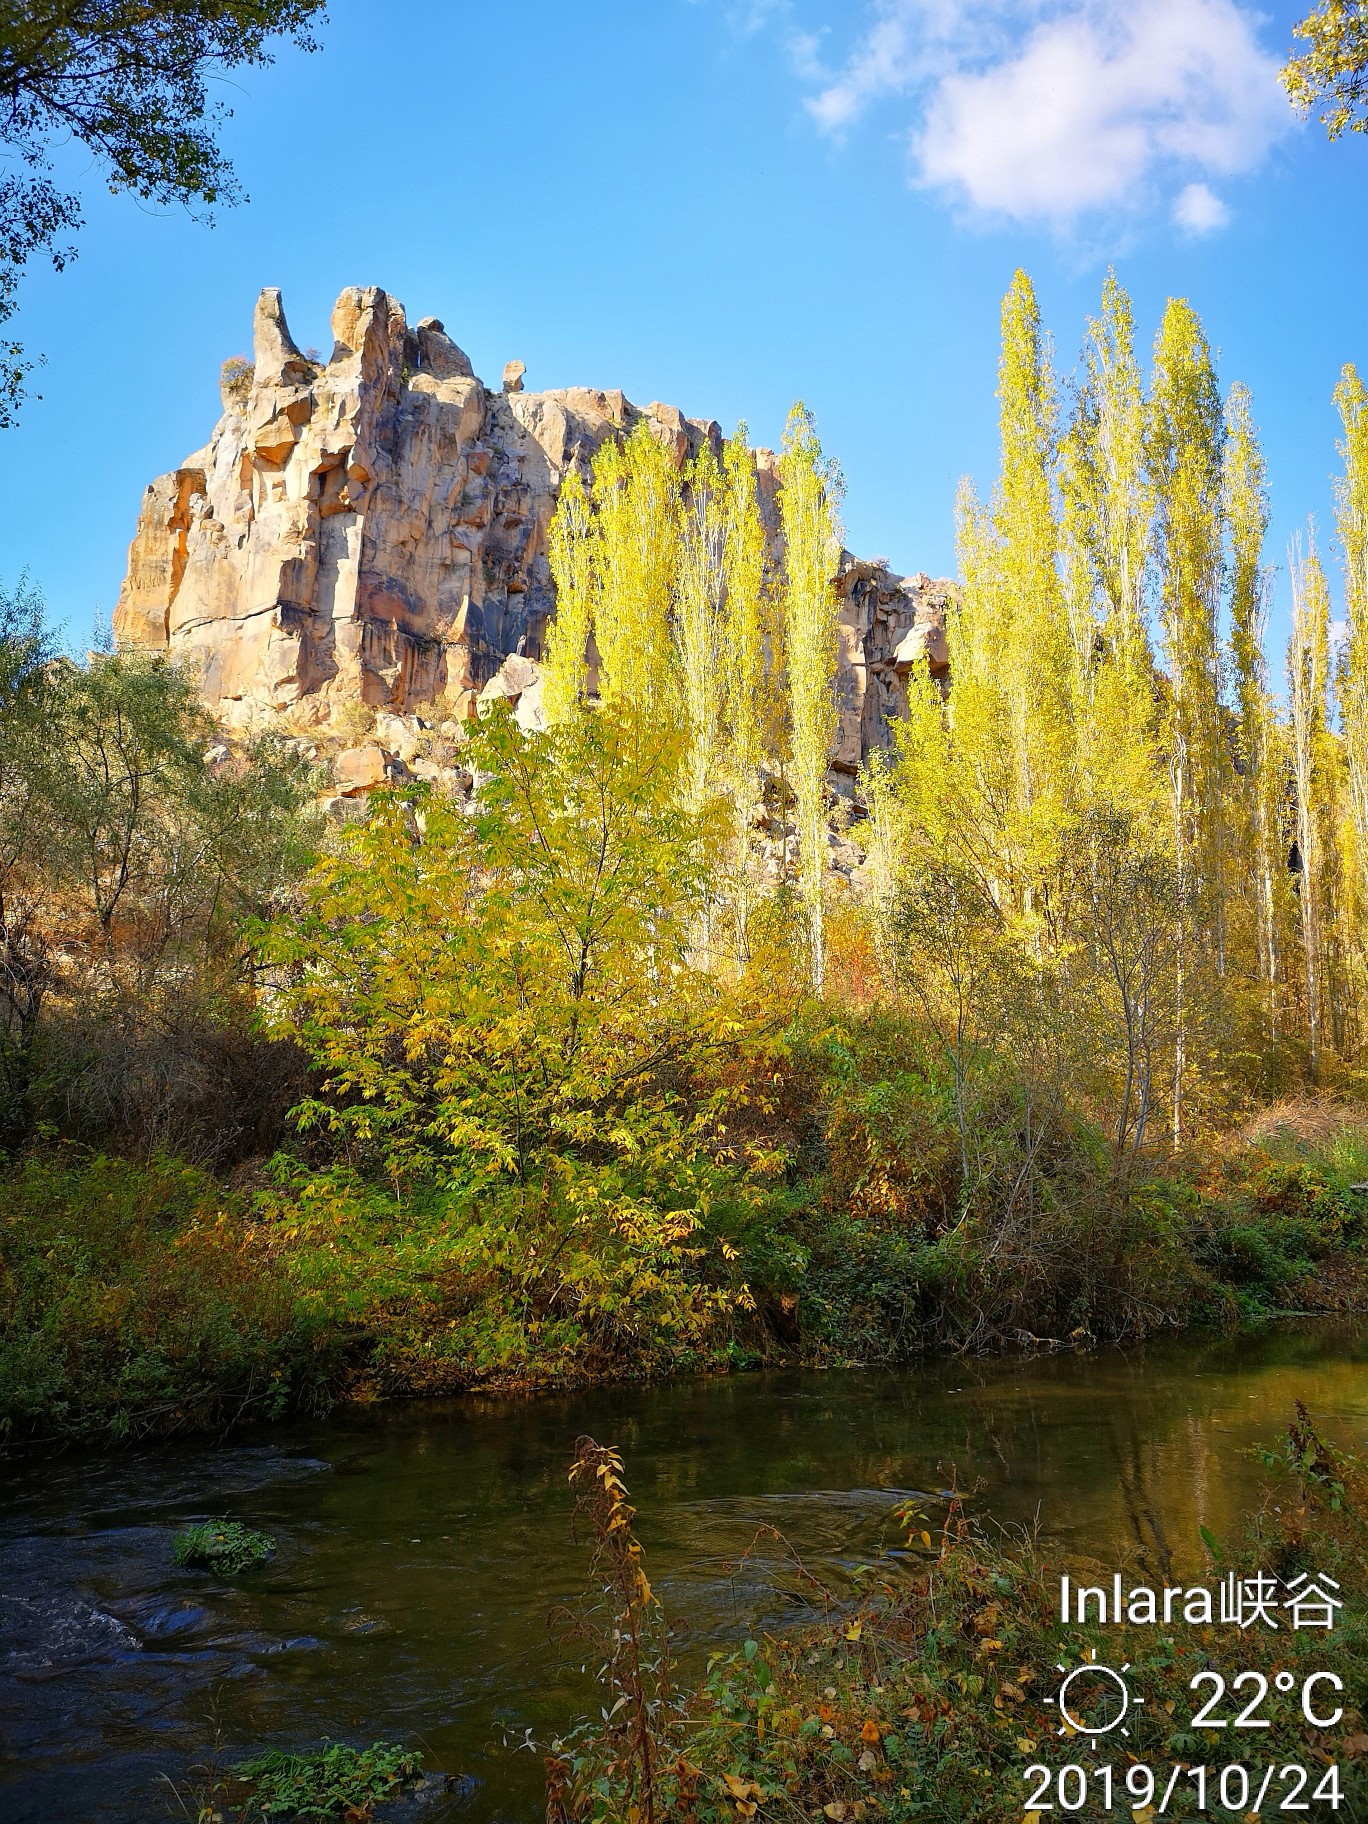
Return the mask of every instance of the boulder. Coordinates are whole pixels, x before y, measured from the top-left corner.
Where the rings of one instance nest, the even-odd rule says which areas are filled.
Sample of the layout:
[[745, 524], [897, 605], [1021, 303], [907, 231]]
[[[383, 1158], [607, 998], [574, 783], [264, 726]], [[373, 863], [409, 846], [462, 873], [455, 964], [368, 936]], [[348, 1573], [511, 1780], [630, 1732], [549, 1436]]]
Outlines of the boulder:
[[333, 761], [333, 777], [340, 796], [352, 796], [366, 792], [384, 783], [388, 775], [387, 757], [379, 745], [368, 744], [340, 751]]
[[543, 677], [541, 665], [517, 653], [507, 658], [497, 674], [480, 692], [479, 709], [482, 714], [495, 703], [501, 701], [508, 702], [519, 727], [529, 732], [541, 730], [546, 726], [542, 703]]

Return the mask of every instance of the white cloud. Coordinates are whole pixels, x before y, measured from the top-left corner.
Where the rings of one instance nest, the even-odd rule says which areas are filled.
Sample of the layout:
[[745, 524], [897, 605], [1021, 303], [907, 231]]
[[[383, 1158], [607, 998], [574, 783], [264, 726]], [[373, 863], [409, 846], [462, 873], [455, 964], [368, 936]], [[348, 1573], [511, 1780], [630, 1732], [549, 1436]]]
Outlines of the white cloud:
[[1197, 182], [1186, 185], [1175, 198], [1172, 212], [1175, 223], [1194, 236], [1205, 235], [1225, 227], [1230, 219], [1230, 212], [1226, 204], [1205, 183]]
[[981, 212], [1066, 229], [1091, 212], [1136, 210], [1168, 193], [1175, 221], [1189, 233], [1208, 233], [1223, 225], [1229, 213], [1206, 181], [1253, 171], [1291, 119], [1277, 76], [1278, 58], [1259, 41], [1257, 16], [1230, 0], [876, 0], [874, 17], [840, 69], [819, 72], [815, 41], [807, 40], [808, 109], [823, 130], [840, 134], [882, 98], [907, 97], [917, 112], [908, 136], [915, 180]]
[[843, 73], [808, 100], [806, 105], [818, 124], [827, 130], [840, 130], [862, 112], [869, 102], [916, 79], [916, 64], [908, 22], [895, 14], [878, 20], [852, 55]]

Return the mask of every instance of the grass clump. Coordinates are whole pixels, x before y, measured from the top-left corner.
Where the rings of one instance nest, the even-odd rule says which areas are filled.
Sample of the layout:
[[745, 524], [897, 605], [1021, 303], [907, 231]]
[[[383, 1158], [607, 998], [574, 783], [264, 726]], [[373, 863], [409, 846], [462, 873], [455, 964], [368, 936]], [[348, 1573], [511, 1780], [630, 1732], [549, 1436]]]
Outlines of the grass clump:
[[174, 1562], [180, 1566], [210, 1570], [222, 1575], [237, 1575], [266, 1561], [275, 1550], [275, 1540], [268, 1534], [254, 1530], [234, 1521], [220, 1520], [194, 1524], [177, 1536], [173, 1550]]
[[327, 1740], [312, 1754], [290, 1754], [274, 1750], [239, 1765], [235, 1771], [251, 1788], [245, 1816], [317, 1818], [341, 1817], [366, 1818], [374, 1804], [394, 1797], [421, 1776], [423, 1755], [395, 1744], [379, 1742], [364, 1750]]

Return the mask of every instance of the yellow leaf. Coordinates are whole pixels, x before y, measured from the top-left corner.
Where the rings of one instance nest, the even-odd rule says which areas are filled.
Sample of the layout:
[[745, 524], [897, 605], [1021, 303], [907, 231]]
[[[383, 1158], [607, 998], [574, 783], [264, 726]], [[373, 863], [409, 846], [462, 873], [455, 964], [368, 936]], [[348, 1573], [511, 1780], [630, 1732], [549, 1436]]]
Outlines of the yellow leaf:
[[729, 1796], [738, 1801], [745, 1801], [753, 1798], [758, 1800], [762, 1795], [762, 1790], [758, 1784], [743, 1777], [728, 1773], [722, 1776]]
[[858, 1641], [861, 1637], [862, 1623], [858, 1620], [850, 1624], [845, 1631], [845, 1638], [850, 1641]]

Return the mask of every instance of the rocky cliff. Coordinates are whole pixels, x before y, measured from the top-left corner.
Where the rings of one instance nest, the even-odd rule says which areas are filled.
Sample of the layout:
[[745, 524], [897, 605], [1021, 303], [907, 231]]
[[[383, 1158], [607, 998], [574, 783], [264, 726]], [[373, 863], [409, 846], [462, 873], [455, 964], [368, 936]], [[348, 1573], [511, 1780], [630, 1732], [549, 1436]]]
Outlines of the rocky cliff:
[[[658, 402], [639, 409], [616, 390], [523, 391], [521, 363], [510, 362], [500, 391], [485, 386], [435, 317], [409, 327], [402, 305], [378, 288], [344, 290], [332, 314], [333, 350], [327, 360], [300, 352], [289, 334], [278, 290], [263, 290], [256, 306], [253, 362], [223, 384], [224, 412], [205, 447], [147, 487], [113, 624], [120, 647], [167, 651], [197, 668], [205, 697], [229, 725], [346, 732], [361, 705], [382, 725], [440, 712], [440, 720], [465, 718], [511, 656], [536, 661], [555, 607], [546, 536], [567, 465], [644, 419], [681, 465], [720, 429]], [[887, 736], [887, 723], [905, 706], [904, 679], [919, 657], [943, 671], [946, 586], [843, 555], [836, 581], [841, 595], [840, 729], [832, 766], [848, 776]], [[774, 457], [756, 452], [762, 500], [776, 536]]]

